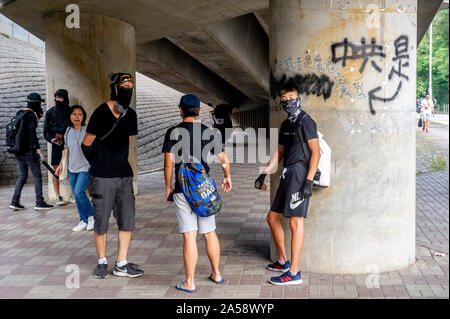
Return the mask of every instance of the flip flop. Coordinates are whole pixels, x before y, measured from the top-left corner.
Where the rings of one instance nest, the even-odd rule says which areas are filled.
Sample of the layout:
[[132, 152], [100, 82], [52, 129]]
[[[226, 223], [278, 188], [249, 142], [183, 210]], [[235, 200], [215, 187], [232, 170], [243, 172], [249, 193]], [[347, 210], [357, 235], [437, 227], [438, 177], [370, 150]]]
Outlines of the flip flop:
[[223, 277], [221, 274], [221, 280], [219, 281], [215, 281], [212, 276], [212, 273], [208, 278], [212, 281], [216, 283], [217, 284], [221, 284], [225, 282]]
[[184, 282], [180, 282], [175, 288], [182, 291], [190, 293], [194, 293], [198, 291], [197, 289], [191, 290], [186, 289], [182, 287], [182, 283]]

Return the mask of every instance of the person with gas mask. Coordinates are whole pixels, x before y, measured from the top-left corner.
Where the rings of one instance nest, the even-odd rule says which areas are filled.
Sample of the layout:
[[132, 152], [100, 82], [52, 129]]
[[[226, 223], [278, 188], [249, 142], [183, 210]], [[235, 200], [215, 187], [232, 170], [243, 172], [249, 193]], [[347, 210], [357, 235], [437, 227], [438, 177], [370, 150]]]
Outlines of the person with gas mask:
[[[63, 137], [66, 130], [70, 125], [69, 112], [70, 112], [68, 91], [64, 89], [60, 89], [55, 92], [54, 97], [55, 106], [51, 108], [46, 112], [44, 126], [44, 137], [51, 145], [51, 164], [55, 171], [61, 161], [64, 148], [64, 139]], [[58, 178], [52, 176], [53, 187], [56, 195], [56, 203], [59, 207], [67, 203], [60, 194], [60, 183]]]
[[46, 203], [43, 196], [42, 178], [42, 174], [40, 166], [40, 162], [43, 158], [43, 153], [40, 147], [39, 140], [36, 133], [38, 123], [44, 113], [40, 103], [45, 102], [38, 93], [32, 93], [27, 96], [27, 106], [24, 110], [18, 112], [24, 112], [22, 120], [23, 129], [21, 139], [20, 151], [15, 155], [19, 171], [19, 176], [15, 186], [13, 197], [9, 208], [15, 211], [25, 210], [24, 206], [20, 204], [20, 199], [22, 190], [28, 178], [28, 168], [30, 168], [34, 179], [36, 198], [35, 210], [45, 210], [53, 208], [53, 206]]
[[[295, 82], [291, 80], [281, 87], [278, 93], [283, 110], [288, 114], [288, 118], [282, 123], [279, 134], [278, 148], [265, 169], [255, 182], [255, 187], [261, 189], [264, 185], [264, 179], [278, 164], [284, 157], [283, 164], [284, 168], [280, 179], [280, 183], [269, 212], [266, 219], [269, 225], [280, 258], [275, 263], [267, 265], [267, 269], [284, 273], [279, 276], [269, 278], [271, 283], [277, 285], [297, 285], [302, 283], [301, 274], [299, 270], [300, 257], [304, 240], [303, 222], [307, 215], [309, 203], [312, 192], [313, 181], [317, 170], [320, 157], [320, 150], [316, 122], [301, 108], [298, 88]], [[284, 240], [284, 232], [281, 222], [281, 216], [288, 217], [292, 234], [291, 247], [291, 262], [287, 259]], [[310, 150], [311, 155], [309, 163], [303, 150], [301, 138], [298, 133], [302, 130], [304, 139]]]
[[94, 211], [94, 238], [98, 256], [98, 263], [93, 276], [98, 279], [104, 279], [108, 277], [108, 263], [106, 257], [106, 237], [110, 216], [112, 210], [118, 226], [118, 240], [119, 244], [117, 260], [113, 270], [114, 275], [124, 277], [137, 277], [142, 276], [144, 272], [136, 265], [127, 261], [128, 250], [131, 240], [132, 232], [135, 228], [135, 200], [133, 190], [133, 173], [132, 168], [128, 161], [129, 147], [133, 136], [137, 136], [137, 114], [130, 106], [134, 90], [134, 80], [131, 74], [123, 73], [116, 73], [111, 76], [111, 96], [109, 100], [96, 108], [91, 117], [81, 147], [84, 155], [91, 165], [91, 175], [92, 203]]

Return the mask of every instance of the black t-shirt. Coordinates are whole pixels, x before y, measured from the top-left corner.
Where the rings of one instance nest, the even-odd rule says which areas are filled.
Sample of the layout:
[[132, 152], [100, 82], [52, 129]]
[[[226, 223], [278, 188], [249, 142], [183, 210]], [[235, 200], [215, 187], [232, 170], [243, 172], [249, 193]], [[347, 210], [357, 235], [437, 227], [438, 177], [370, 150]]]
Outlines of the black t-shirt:
[[102, 141], [99, 140], [110, 131], [118, 119], [114, 115], [106, 103], [102, 103], [93, 113], [89, 121], [87, 132], [96, 136], [97, 151], [91, 171], [92, 176], [107, 178], [122, 177], [129, 177], [133, 176], [133, 172], [131, 166], [128, 161], [129, 149], [129, 136], [137, 135], [137, 117], [136, 113], [133, 109], [129, 108], [115, 129], [107, 138]]
[[[300, 122], [298, 118], [293, 124], [287, 118], [282, 124], [280, 129], [279, 140], [279, 144], [284, 146], [284, 150], [283, 157], [284, 158], [283, 165], [285, 166], [289, 166], [296, 163], [301, 162], [306, 165], [306, 158], [300, 141], [300, 137], [297, 134], [298, 126]], [[303, 133], [306, 141], [311, 139], [318, 138], [316, 122], [308, 115], [306, 115], [303, 120], [302, 125]], [[302, 114], [298, 115], [302, 117]]]
[[[208, 153], [219, 154], [224, 151], [217, 129], [210, 128], [199, 122], [182, 122], [176, 126], [169, 128], [166, 133], [162, 150], [163, 153], [173, 153], [175, 156], [175, 187], [174, 192], [178, 194], [182, 192], [177, 176], [180, 168], [182, 157], [186, 163], [190, 160], [187, 155], [194, 156], [197, 160], [201, 159], [202, 164], [208, 174], [210, 169], [206, 161]], [[189, 153], [186, 151], [189, 147]]]

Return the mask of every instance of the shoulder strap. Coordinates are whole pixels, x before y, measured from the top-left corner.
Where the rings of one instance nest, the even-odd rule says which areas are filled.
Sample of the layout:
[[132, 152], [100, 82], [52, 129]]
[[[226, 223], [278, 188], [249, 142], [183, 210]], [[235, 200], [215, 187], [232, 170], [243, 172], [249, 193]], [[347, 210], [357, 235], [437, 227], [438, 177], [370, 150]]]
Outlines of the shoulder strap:
[[310, 158], [311, 157], [309, 148], [305, 140], [305, 138], [303, 132], [303, 128], [302, 126], [304, 118], [307, 116], [307, 113], [303, 111], [302, 111], [300, 115], [299, 116], [299, 122], [297, 126], [298, 135], [300, 140], [300, 143], [303, 149], [305, 156], [307, 162], [309, 162]]
[[128, 108], [123, 115], [119, 117], [115, 123], [114, 124], [110, 131], [100, 138], [99, 140], [102, 141], [108, 137], [115, 129], [118, 125], [120, 121], [126, 114], [128, 110]]

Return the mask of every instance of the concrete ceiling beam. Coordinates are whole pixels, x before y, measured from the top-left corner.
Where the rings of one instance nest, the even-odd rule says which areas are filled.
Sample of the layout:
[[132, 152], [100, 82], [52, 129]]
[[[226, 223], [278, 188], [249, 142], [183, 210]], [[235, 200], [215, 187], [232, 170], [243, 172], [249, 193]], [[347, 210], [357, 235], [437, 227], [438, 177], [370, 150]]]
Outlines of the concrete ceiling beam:
[[137, 70], [141, 73], [152, 78], [181, 92], [197, 94], [203, 103], [230, 103], [237, 106], [241, 106], [254, 104], [250, 99], [238, 90], [167, 39], [163, 39], [136, 46], [136, 60]]

